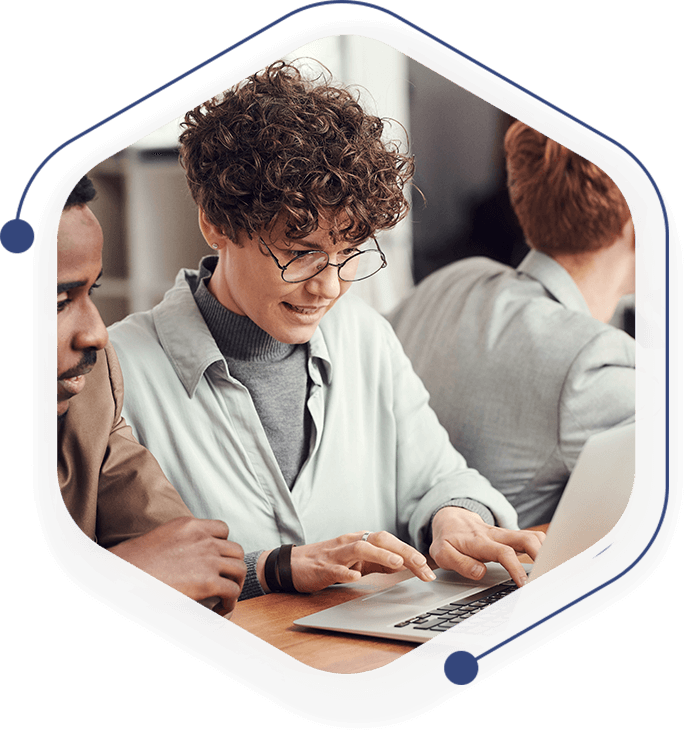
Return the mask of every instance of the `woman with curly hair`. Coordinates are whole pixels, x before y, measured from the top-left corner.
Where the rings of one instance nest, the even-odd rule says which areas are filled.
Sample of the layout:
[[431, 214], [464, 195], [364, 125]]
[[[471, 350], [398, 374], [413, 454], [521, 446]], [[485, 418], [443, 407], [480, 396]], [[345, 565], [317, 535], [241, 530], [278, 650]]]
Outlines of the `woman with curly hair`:
[[427, 547], [437, 564], [477, 579], [484, 575], [483, 561], [500, 561], [520, 585], [526, 576], [515, 552], [537, 553], [543, 535], [517, 531], [515, 510], [453, 449], [427, 402], [427, 395], [386, 321], [355, 296], [344, 297], [353, 282], [368, 278], [387, 265], [375, 234], [396, 225], [409, 211], [403, 188], [413, 175], [413, 159], [382, 139], [384, 120], [366, 113], [351, 92], [324, 81], [305, 79], [296, 67], [279, 62], [186, 114], [179, 153], [198, 212], [201, 231], [214, 254], [203, 258], [198, 270], [183, 270], [162, 302], [149, 312], [133, 315], [111, 328], [111, 337], [121, 359], [128, 393], [124, 414], [138, 437], [152, 452], [195, 515], [227, 521], [233, 538], [245, 548], [248, 572], [242, 598], [273, 591], [310, 592], [375, 571], [410, 570], [424, 581], [435, 578], [422, 553]]

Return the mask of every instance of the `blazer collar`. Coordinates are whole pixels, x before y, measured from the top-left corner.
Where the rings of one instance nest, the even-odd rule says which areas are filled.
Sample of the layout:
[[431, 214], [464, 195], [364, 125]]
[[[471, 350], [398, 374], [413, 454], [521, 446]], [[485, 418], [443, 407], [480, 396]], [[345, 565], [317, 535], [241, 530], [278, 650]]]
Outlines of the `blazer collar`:
[[570, 275], [556, 260], [544, 253], [531, 248], [528, 254], [517, 268], [518, 273], [525, 274], [539, 282], [553, 298], [567, 308], [571, 310], [591, 315], [587, 304], [582, 294]]

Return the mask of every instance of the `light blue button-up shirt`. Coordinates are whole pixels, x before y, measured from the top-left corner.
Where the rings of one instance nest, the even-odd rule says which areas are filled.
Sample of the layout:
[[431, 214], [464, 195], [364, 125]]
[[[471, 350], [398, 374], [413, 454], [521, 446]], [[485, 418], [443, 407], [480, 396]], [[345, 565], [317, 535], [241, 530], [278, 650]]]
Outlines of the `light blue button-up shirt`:
[[427, 394], [387, 321], [355, 296], [346, 293], [324, 318], [308, 345], [308, 369], [311, 385], [307, 406], [313, 424], [309, 453], [291, 491], [287, 486], [247, 389], [232, 376], [195, 302], [190, 286], [198, 273], [183, 269], [161, 303], [149, 312], [135, 314], [110, 328], [111, 340], [118, 353], [126, 384], [124, 415], [140, 441], [152, 452], [195, 516], [225, 520], [232, 538], [247, 551], [266, 550], [287, 543], [299, 544], [322, 541], [356, 530], [387, 530], [424, 550], [432, 512], [452, 499], [471, 498], [489, 507], [500, 527], [517, 528], [517, 516], [511, 505], [477, 472], [467, 467], [429, 406]]

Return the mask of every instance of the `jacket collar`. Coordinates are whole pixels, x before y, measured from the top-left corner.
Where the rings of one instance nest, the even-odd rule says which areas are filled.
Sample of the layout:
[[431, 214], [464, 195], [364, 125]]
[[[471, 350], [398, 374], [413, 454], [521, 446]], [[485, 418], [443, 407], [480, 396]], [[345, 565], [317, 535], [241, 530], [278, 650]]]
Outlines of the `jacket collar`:
[[[214, 364], [219, 364], [219, 369], [229, 381], [234, 381], [230, 374], [225, 360], [196, 304], [190, 285], [196, 283], [197, 270], [183, 269], [178, 274], [173, 287], [166, 293], [162, 302], [152, 309], [152, 316], [159, 340], [187, 393], [192, 398], [203, 375]], [[310, 365], [323, 364], [325, 381], [329, 383], [332, 375], [332, 366], [326, 344], [319, 326], [308, 345]], [[311, 376], [314, 381], [321, 378], [321, 372], [311, 372]]]
[[539, 282], [555, 300], [559, 302], [565, 307], [571, 310], [591, 315], [587, 304], [582, 294], [570, 275], [556, 260], [544, 253], [531, 248], [528, 254], [517, 268], [518, 273], [525, 274]]

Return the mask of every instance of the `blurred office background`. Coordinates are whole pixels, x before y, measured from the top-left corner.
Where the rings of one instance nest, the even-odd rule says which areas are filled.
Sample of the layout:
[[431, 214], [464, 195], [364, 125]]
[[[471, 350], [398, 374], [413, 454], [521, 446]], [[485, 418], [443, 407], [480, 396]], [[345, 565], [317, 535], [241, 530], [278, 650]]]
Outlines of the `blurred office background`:
[[[373, 278], [351, 287], [379, 311], [386, 312], [395, 306], [415, 283], [445, 264], [471, 255], [485, 255], [516, 267], [527, 251], [506, 193], [502, 141], [511, 117], [399, 52], [379, 42], [356, 36], [336, 36], [314, 42], [285, 57], [322, 72], [310, 59], [321, 61], [338, 83], [357, 86], [365, 109], [396, 121], [386, 132], [386, 136], [404, 143], [416, 157], [415, 187], [410, 189], [411, 215], [394, 229], [378, 237], [390, 265]], [[104, 280], [95, 297], [107, 325], [134, 311], [147, 310], [160, 301], [181, 267], [196, 267], [201, 257], [210, 251], [198, 230], [196, 209], [177, 158], [177, 139], [180, 132], [180, 118], [95, 167], [90, 173], [99, 193], [93, 208], [105, 231]], [[627, 300], [613, 321], [632, 332], [632, 309]]]

